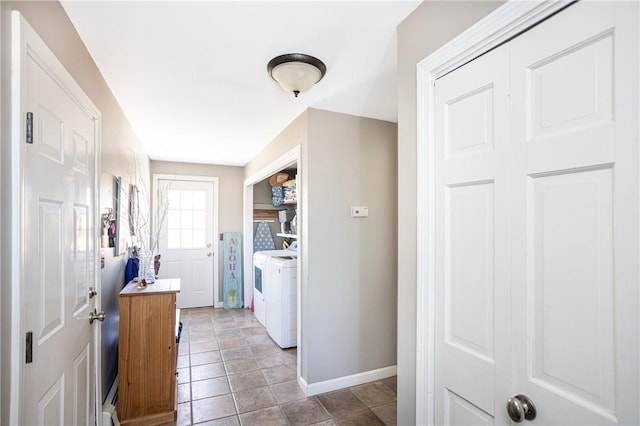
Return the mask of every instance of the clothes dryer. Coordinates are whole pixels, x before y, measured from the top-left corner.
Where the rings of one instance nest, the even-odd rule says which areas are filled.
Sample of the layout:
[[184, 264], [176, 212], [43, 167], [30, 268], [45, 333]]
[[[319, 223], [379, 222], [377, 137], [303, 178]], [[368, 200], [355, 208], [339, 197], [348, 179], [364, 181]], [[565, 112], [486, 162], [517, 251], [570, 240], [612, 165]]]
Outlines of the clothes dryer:
[[276, 343], [282, 348], [288, 348], [297, 346], [297, 258], [290, 255], [280, 255], [267, 258], [268, 270], [265, 280], [266, 284], [265, 294], [266, 322], [267, 332]]
[[256, 318], [266, 328], [265, 292], [265, 278], [267, 277], [268, 273], [267, 259], [273, 256], [297, 256], [297, 252], [290, 250], [268, 250], [266, 251], [259, 251], [254, 253], [253, 260], [254, 267], [253, 288], [254, 314]]

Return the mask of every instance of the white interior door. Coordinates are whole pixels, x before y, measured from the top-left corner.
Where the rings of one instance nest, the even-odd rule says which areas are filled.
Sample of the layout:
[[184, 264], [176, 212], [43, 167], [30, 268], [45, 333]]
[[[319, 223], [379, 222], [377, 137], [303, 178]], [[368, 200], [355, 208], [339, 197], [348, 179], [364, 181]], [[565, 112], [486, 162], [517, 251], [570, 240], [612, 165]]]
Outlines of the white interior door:
[[214, 237], [218, 235], [217, 226], [217, 179], [211, 178], [204, 180], [188, 179], [179, 177], [163, 178], [156, 179], [155, 188], [164, 194], [160, 199], [166, 200], [166, 219], [162, 224], [159, 247], [162, 262], [159, 277], [164, 278], [181, 278], [181, 290], [177, 297], [178, 308], [187, 308], [209, 306], [220, 307], [218, 284], [218, 240]]
[[638, 163], [638, 3], [579, 2], [511, 42], [511, 108], [512, 118], [511, 209], [512, 241], [511, 258], [512, 342], [514, 351], [513, 392], [528, 395], [538, 407], [537, 423], [606, 425], [639, 423], [638, 278], [638, 196], [639, 192]]
[[508, 159], [508, 49], [497, 49], [437, 81], [436, 100], [437, 140], [442, 142], [436, 146], [436, 205], [440, 206], [436, 212], [437, 250], [436, 280], [439, 285], [436, 294], [438, 332], [436, 336], [436, 359], [440, 368], [436, 368], [436, 399], [442, 404], [436, 414], [436, 424], [493, 424], [495, 416], [498, 423], [507, 423], [506, 414], [496, 402], [501, 396], [496, 388], [505, 386], [509, 360], [508, 293], [508, 237], [505, 225], [507, 221], [508, 188], [506, 163]]
[[532, 424], [639, 424], [638, 318], [639, 160], [638, 137], [638, 3], [577, 3], [517, 38], [444, 77], [436, 82], [436, 332], [436, 424], [508, 424], [507, 400], [521, 393], [530, 398], [538, 410]]
[[23, 239], [24, 308], [23, 333], [31, 332], [33, 337], [33, 359], [24, 368], [22, 424], [86, 425], [95, 423], [96, 377], [94, 331], [100, 324], [89, 325], [89, 312], [99, 306], [89, 289], [98, 285], [96, 271], [97, 221], [95, 208], [97, 135], [95, 119], [70, 94], [69, 88], [61, 83], [68, 76], [57, 73], [63, 67], [30, 29], [25, 28], [28, 50], [23, 51], [24, 81], [24, 113], [33, 112], [33, 143], [24, 144], [23, 182], [24, 200]]

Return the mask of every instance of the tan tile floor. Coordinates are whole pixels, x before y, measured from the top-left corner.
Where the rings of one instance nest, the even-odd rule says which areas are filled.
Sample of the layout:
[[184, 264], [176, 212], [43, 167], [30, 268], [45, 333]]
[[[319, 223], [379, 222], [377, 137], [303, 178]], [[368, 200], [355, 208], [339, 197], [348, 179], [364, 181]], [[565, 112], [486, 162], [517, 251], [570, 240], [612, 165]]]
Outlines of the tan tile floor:
[[226, 425], [230, 426], [311, 425], [325, 426], [336, 425], [396, 425], [396, 376], [386, 379], [307, 398], [298, 386], [296, 380], [296, 349], [281, 350], [271, 339], [249, 310], [237, 310], [225, 311], [220, 308], [181, 309], [183, 332], [179, 347], [178, 366], [178, 425]]

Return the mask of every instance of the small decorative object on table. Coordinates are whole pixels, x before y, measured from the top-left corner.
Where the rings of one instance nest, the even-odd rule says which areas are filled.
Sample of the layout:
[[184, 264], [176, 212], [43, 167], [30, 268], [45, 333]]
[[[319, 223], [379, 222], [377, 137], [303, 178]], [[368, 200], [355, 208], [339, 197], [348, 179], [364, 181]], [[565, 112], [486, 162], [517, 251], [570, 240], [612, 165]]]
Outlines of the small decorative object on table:
[[145, 280], [147, 284], [151, 284], [156, 280], [154, 265], [154, 257], [150, 255], [142, 254], [139, 258], [139, 268], [138, 275], [139, 281]]

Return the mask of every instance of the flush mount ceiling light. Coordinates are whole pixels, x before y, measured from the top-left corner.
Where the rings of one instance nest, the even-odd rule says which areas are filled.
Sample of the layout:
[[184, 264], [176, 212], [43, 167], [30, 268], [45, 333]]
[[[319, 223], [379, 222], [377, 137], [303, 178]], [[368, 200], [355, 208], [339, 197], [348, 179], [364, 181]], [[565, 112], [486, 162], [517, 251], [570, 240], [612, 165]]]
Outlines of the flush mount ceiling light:
[[269, 61], [267, 68], [269, 75], [285, 90], [289, 92], [293, 92], [296, 98], [301, 93], [305, 92], [322, 79], [326, 72], [326, 67], [324, 63], [318, 59], [312, 56], [304, 54], [295, 53], [293, 54], [286, 54], [278, 56]]

